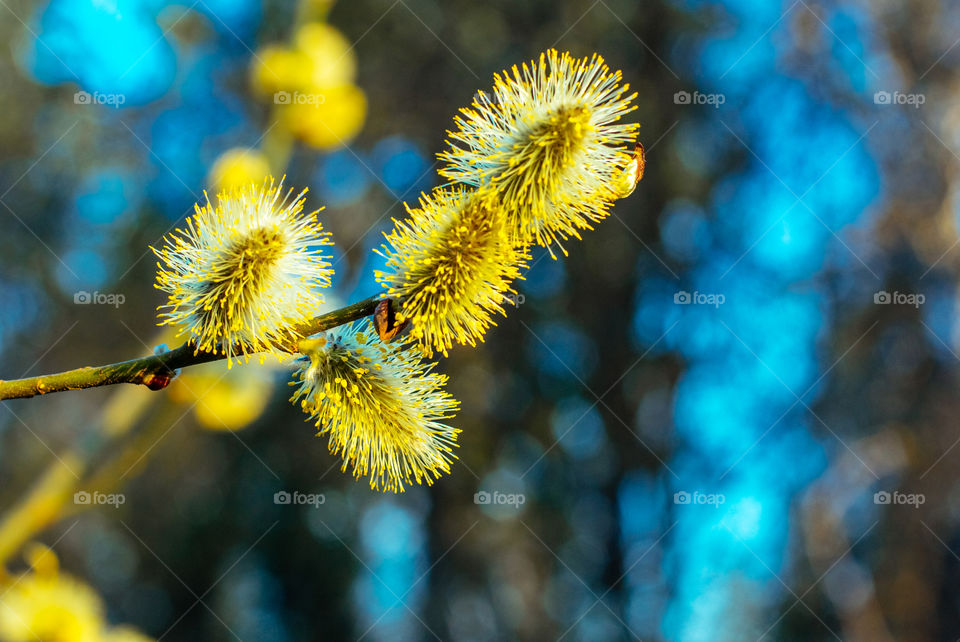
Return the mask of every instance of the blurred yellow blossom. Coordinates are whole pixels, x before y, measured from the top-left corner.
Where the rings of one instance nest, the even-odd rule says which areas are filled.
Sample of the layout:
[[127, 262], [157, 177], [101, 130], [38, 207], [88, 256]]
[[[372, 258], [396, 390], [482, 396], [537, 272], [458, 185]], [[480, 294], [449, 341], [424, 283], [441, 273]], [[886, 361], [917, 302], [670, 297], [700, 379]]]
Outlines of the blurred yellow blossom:
[[270, 357], [264, 366], [256, 367], [246, 365], [229, 369], [221, 362], [213, 362], [186, 369], [168, 388], [171, 399], [180, 403], [193, 404], [193, 412], [199, 424], [205, 428], [213, 430], [240, 430], [259, 418], [267, 407], [273, 390], [273, 371], [280, 362], [274, 357]]
[[352, 83], [355, 79], [357, 62], [353, 49], [346, 37], [335, 28], [326, 23], [314, 22], [305, 25], [298, 30], [294, 39], [295, 49], [307, 56], [310, 61], [310, 87], [329, 87]]
[[351, 44], [343, 34], [331, 25], [321, 22], [310, 22], [297, 29], [290, 46], [270, 45], [261, 49], [255, 57], [252, 69], [252, 83], [255, 91], [273, 101], [279, 123], [283, 128], [308, 145], [322, 149], [335, 148], [357, 136], [364, 123], [367, 109], [366, 94], [354, 83], [357, 67], [357, 60]]
[[355, 80], [357, 64], [356, 56], [348, 40], [335, 28], [325, 23], [313, 22], [305, 25], [297, 31], [292, 46], [268, 45], [257, 53], [252, 66], [252, 80], [254, 89], [264, 95], [271, 96], [280, 91], [310, 93], [324, 88], [350, 84]]
[[248, 186], [252, 184], [259, 185], [270, 173], [269, 163], [265, 155], [258, 150], [249, 148], [237, 147], [228, 150], [220, 155], [210, 170], [209, 183], [214, 193], [228, 192]]
[[59, 564], [55, 554], [44, 546], [32, 545], [25, 554], [33, 569], [13, 579], [5, 585], [0, 585], [0, 640], [7, 642], [23, 642], [41, 640], [48, 642], [144, 642], [151, 639], [128, 628], [109, 629], [105, 617], [105, 607], [99, 595], [88, 585], [59, 571]]
[[317, 100], [297, 102], [283, 106], [282, 121], [291, 133], [309, 145], [323, 149], [335, 148], [350, 140], [359, 133], [365, 121], [367, 106], [366, 94], [353, 84], [323, 89]]
[[278, 45], [268, 45], [257, 52], [253, 62], [251, 71], [253, 88], [257, 92], [265, 96], [273, 96], [276, 92], [285, 91], [298, 91], [309, 85], [310, 74], [310, 59], [302, 52]]
[[100, 637], [100, 642], [153, 642], [153, 638], [145, 635], [134, 629], [127, 627], [117, 627], [108, 631]]

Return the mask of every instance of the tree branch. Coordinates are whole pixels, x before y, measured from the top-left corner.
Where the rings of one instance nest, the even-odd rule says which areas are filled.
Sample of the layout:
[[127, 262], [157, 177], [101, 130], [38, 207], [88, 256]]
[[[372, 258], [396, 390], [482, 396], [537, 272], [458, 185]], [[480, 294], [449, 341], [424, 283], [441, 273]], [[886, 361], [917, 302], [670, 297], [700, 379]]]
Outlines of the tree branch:
[[[126, 383], [139, 384], [154, 390], [160, 390], [168, 385], [179, 368], [225, 359], [226, 355], [203, 351], [199, 351], [188, 342], [178, 347], [159, 354], [97, 367], [84, 367], [55, 374], [4, 381], [0, 379], [0, 400], [31, 397], [49, 393]], [[304, 337], [348, 323], [374, 314], [377, 304], [382, 300], [378, 295], [317, 317], [295, 329], [297, 333]], [[291, 346], [290, 352], [296, 352], [296, 346]]]

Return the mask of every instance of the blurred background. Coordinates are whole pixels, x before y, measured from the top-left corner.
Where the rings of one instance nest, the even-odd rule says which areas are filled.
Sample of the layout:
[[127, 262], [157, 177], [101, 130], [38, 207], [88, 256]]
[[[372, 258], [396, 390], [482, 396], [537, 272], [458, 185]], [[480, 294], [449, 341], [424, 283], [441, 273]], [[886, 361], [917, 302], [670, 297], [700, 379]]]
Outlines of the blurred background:
[[[373, 249], [417, 194], [438, 184], [436, 157], [455, 112], [492, 83], [492, 74], [554, 46], [582, 57], [598, 51], [636, 89], [648, 170], [637, 190], [561, 261], [537, 252], [512, 310], [478, 349], [458, 348], [440, 364], [461, 404], [459, 463], [433, 487], [384, 496], [346, 475], [289, 397], [287, 366], [192, 369], [165, 392], [109, 388], [6, 403], [0, 413], [0, 508], [13, 506], [45, 470], [111, 427], [135, 435], [119, 464], [77, 472], [77, 487], [123, 493], [123, 505], [76, 505], [38, 537], [58, 553], [63, 571], [88, 582], [104, 598], [109, 619], [165, 640], [943, 640], [960, 638], [960, 413], [957, 305], [960, 123], [960, 10], [948, 0], [488, 1], [371, 0], [323, 1], [0, 0], [0, 355], [0, 375], [9, 378], [131, 358], [173, 341], [155, 326], [154, 244], [212, 190], [250, 174], [272, 172], [308, 193], [336, 243], [333, 306], [375, 294]], [[315, 497], [313, 503], [276, 503], [282, 492]]]

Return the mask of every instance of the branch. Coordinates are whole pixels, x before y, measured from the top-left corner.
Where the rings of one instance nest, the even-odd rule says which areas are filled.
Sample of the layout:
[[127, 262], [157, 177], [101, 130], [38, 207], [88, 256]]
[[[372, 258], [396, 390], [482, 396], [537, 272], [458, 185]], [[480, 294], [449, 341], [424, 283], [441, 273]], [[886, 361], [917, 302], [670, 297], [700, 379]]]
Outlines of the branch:
[[[31, 397], [49, 393], [126, 383], [143, 385], [153, 390], [164, 389], [175, 376], [178, 368], [226, 359], [226, 355], [205, 351], [199, 351], [188, 342], [178, 347], [159, 354], [97, 367], [85, 367], [54, 374], [5, 381], [0, 379], [0, 400]], [[326, 330], [372, 315], [382, 300], [378, 295], [317, 317], [294, 329], [298, 334], [305, 337]], [[297, 352], [295, 345], [290, 351]]]

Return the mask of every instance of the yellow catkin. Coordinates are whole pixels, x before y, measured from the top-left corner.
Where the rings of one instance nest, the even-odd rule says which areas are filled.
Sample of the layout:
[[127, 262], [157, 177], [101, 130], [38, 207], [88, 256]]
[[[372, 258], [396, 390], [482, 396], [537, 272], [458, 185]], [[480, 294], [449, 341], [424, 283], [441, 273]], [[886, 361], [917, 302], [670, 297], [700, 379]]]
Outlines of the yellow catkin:
[[284, 194], [282, 182], [276, 186], [272, 178], [260, 185], [218, 194], [216, 207], [208, 201], [203, 207], [197, 206], [195, 216], [186, 220], [186, 226], [168, 235], [162, 248], [153, 250], [159, 257], [157, 287], [168, 294], [168, 300], [160, 309], [161, 324], [173, 324], [200, 349], [226, 355], [229, 363], [233, 356], [265, 351], [278, 351], [299, 337], [293, 327], [321, 312], [324, 301], [319, 289], [329, 287], [332, 270], [329, 260], [320, 250], [331, 242], [317, 219], [317, 212], [303, 214], [305, 190], [291, 199], [292, 189]]
[[296, 374], [299, 386], [291, 401], [298, 402], [315, 421], [319, 436], [328, 436], [330, 452], [343, 458], [342, 470], [352, 469], [355, 478], [368, 477], [371, 489], [403, 493], [408, 484], [430, 484], [443, 473], [449, 472], [459, 431], [443, 423], [454, 416], [460, 404], [443, 389], [448, 377], [431, 371], [434, 365], [422, 361], [418, 351], [402, 344], [381, 343], [368, 320], [346, 325], [319, 338], [306, 347], [301, 369]]
[[519, 277], [527, 257], [526, 249], [513, 246], [506, 225], [507, 215], [496, 200], [484, 198], [469, 190], [456, 188], [438, 190], [421, 198], [419, 209], [408, 208], [411, 217], [405, 221], [395, 221], [395, 228], [386, 238], [387, 243], [378, 252], [387, 259], [387, 270], [375, 272], [376, 278], [399, 303], [398, 321], [410, 320], [410, 335], [429, 357], [437, 350], [445, 355], [454, 344], [476, 345], [491, 325], [495, 314], [504, 314], [504, 306], [516, 300], [511, 283]]
[[580, 232], [605, 217], [612, 202], [624, 195], [622, 174], [633, 159], [630, 150], [639, 125], [619, 123], [621, 118], [636, 108], [630, 105], [637, 94], [626, 95], [630, 86], [621, 83], [621, 72], [611, 72], [599, 55], [581, 59], [549, 49], [535, 61], [496, 75], [492, 96], [482, 92], [455, 120], [458, 129], [449, 133], [449, 150], [439, 155], [446, 164], [439, 172], [448, 178], [497, 195], [508, 214], [508, 227], [514, 244], [536, 244], [548, 247], [567, 238], [580, 238]]

